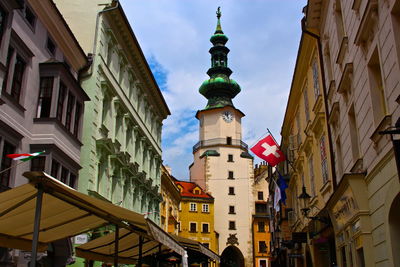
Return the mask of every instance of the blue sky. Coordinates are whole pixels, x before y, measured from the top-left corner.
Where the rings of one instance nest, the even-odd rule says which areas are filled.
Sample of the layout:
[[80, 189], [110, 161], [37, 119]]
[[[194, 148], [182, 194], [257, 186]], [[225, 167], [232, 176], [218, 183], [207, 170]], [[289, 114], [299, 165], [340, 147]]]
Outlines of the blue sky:
[[233, 71], [231, 77], [240, 84], [242, 91], [233, 101], [236, 107], [247, 115], [242, 119], [243, 139], [250, 147], [270, 128], [276, 139], [280, 139], [280, 130], [284, 114], [301, 33], [300, 21], [303, 16], [302, 9], [306, 4], [306, 0], [120, 0], [145, 55], [167, 102], [172, 114], [164, 121], [162, 142], [163, 154], [163, 164], [171, 166], [173, 175], [179, 179], [187, 180], [189, 177], [188, 166], [193, 162], [192, 147], [198, 140], [198, 121], [194, 117], [197, 110], [204, 108], [207, 102], [198, 92], [201, 83], [208, 78], [206, 72], [210, 66], [210, 55], [208, 51], [211, 46], [209, 39], [215, 30], [216, 22], [216, 8], [221, 5], [222, 16], [221, 20], [223, 31], [230, 38], [226, 45], [231, 51], [228, 56], [229, 66]]

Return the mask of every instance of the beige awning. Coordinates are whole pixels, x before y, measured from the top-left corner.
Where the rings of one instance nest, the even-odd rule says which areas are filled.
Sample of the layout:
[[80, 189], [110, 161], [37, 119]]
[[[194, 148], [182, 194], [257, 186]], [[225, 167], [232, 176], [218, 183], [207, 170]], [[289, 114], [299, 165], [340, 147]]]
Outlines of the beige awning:
[[29, 179], [30, 183], [0, 193], [0, 246], [30, 250], [33, 238], [36, 198], [39, 186], [44, 189], [41, 213], [39, 237], [39, 251], [46, 250], [47, 244], [57, 240], [77, 235], [98, 227], [111, 224], [124, 228], [137, 238], [141, 236], [146, 240], [151, 240], [156, 243], [160, 243], [174, 250], [180, 255], [184, 255], [184, 249], [173, 239], [156, 225], [142, 215], [105, 201], [88, 196], [71, 188], [43, 172], [27, 172], [23, 175]]
[[[91, 241], [76, 248], [76, 256], [92, 260], [108, 262], [112, 262], [114, 256], [115, 244], [115, 233], [111, 233]], [[133, 264], [138, 261], [139, 251], [139, 239], [137, 235], [133, 235], [128, 230], [122, 229], [119, 233], [119, 262], [127, 264]], [[196, 241], [174, 235], [168, 235], [175, 240], [183, 247], [203, 254], [213, 260], [219, 261], [219, 256]], [[143, 257], [158, 253], [164, 253], [171, 250], [166, 246], [159, 247], [158, 244], [150, 240], [145, 240], [142, 245]]]

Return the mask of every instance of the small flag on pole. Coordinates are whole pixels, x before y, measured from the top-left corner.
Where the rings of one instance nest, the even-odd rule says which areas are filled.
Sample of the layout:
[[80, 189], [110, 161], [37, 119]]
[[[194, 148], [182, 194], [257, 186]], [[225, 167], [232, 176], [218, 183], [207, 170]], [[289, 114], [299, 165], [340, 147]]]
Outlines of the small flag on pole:
[[28, 161], [35, 157], [36, 157], [45, 152], [46, 151], [41, 151], [43, 152], [37, 152], [29, 154], [28, 153], [18, 154], [8, 154], [5, 156], [14, 160]]
[[266, 161], [269, 165], [273, 167], [277, 165], [279, 163], [283, 161], [285, 161], [285, 157], [283, 153], [279, 148], [278, 144], [275, 141], [271, 134], [269, 134], [250, 149], [253, 153], [262, 159]]
[[281, 192], [279, 187], [276, 183], [275, 181], [274, 199], [274, 210], [275, 208], [276, 212], [279, 212], [280, 210], [279, 202], [281, 199]]

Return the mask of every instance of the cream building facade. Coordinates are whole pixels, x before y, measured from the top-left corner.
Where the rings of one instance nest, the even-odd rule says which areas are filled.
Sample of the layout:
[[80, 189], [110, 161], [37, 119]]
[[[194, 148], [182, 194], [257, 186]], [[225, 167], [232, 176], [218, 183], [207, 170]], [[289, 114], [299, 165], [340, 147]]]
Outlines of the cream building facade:
[[214, 204], [215, 210], [215, 231], [219, 233], [219, 250], [221, 257], [221, 266], [253, 266], [252, 231], [253, 196], [252, 192], [253, 180], [253, 159], [247, 150], [247, 146], [242, 140], [241, 118], [245, 115], [233, 105], [232, 100], [240, 90], [240, 86], [229, 77], [232, 72], [227, 66], [227, 56], [229, 49], [224, 45], [228, 40], [221, 29], [220, 20], [221, 12], [217, 12], [218, 21], [217, 28], [210, 40], [214, 46], [210, 49], [212, 65], [207, 73], [211, 78], [204, 82], [199, 90], [208, 100], [206, 108], [197, 112], [196, 117], [199, 121], [199, 141], [193, 148], [194, 161], [190, 168], [190, 179], [212, 195], [215, 200]]
[[329, 125], [332, 130], [333, 148], [335, 155], [335, 167], [337, 179], [337, 188], [328, 202], [328, 210], [334, 226], [338, 262], [338, 266], [400, 266], [399, 244], [400, 234], [400, 221], [398, 210], [400, 199], [400, 191], [399, 174], [396, 167], [395, 151], [389, 135], [383, 135], [379, 133], [393, 126], [399, 121], [400, 110], [399, 106], [400, 84], [400, 1], [392, 0], [322, 1], [310, 0], [306, 12], [306, 28], [318, 34], [322, 49], [326, 78], [324, 82], [327, 89]]

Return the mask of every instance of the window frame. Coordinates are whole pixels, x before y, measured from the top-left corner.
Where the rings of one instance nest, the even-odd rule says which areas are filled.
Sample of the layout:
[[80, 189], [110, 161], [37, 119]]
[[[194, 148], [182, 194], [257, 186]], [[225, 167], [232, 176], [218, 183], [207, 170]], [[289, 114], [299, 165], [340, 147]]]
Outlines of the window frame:
[[[197, 203], [194, 202], [190, 202], [189, 205], [189, 212], [197, 212]], [[192, 204], [193, 206], [195, 208], [192, 208]]]
[[236, 221], [232, 220], [229, 220], [228, 226], [228, 230], [237, 230], [236, 225]]
[[228, 210], [228, 214], [236, 214], [235, 207], [234, 205], [229, 205]]
[[233, 187], [228, 187], [228, 195], [235, 195], [235, 188]]
[[[201, 225], [201, 232], [204, 233], [210, 233], [210, 225], [211, 224], [202, 222]], [[204, 231], [204, 226], [207, 225], [207, 231]]]
[[[209, 205], [210, 204], [202, 204], [202, 213], [209, 213], [210, 212]], [[204, 208], [207, 207], [206, 209]]]
[[[194, 222], [190, 221], [189, 224], [189, 232], [193, 233], [197, 233], [198, 231], [197, 226], [197, 222]], [[195, 226], [195, 230], [193, 232], [192, 228], [192, 224], [193, 225]]]

